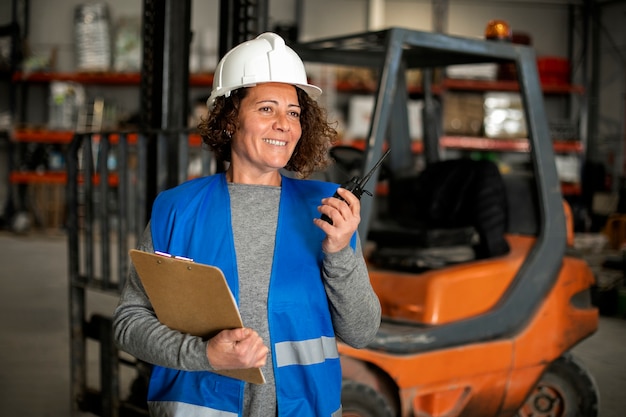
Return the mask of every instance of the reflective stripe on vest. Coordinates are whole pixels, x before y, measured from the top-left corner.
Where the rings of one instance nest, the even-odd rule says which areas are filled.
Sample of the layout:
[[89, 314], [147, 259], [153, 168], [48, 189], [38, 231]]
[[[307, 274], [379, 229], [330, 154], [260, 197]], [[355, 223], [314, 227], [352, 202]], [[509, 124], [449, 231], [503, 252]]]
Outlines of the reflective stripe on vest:
[[335, 359], [339, 357], [335, 337], [323, 337], [301, 341], [294, 341], [282, 342], [275, 344], [274, 348], [277, 366], [280, 367], [291, 365], [309, 365], [321, 363], [328, 359]]
[[187, 417], [238, 417], [237, 413], [222, 411], [187, 403], [171, 401], [149, 401], [148, 405], [151, 417], [169, 417], [175, 415], [179, 415]]

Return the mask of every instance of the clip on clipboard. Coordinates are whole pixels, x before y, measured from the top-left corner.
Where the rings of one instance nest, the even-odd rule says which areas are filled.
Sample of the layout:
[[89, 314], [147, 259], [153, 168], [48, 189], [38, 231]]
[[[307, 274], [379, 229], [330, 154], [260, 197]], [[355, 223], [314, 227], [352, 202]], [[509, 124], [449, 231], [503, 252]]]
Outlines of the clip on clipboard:
[[[234, 298], [221, 270], [217, 267], [196, 263], [187, 259], [146, 252], [133, 249], [129, 254], [153, 307], [159, 321], [172, 329], [208, 339], [223, 329], [242, 328], [243, 324]], [[241, 369], [213, 371], [218, 374], [258, 384], [266, 383], [261, 368]]]

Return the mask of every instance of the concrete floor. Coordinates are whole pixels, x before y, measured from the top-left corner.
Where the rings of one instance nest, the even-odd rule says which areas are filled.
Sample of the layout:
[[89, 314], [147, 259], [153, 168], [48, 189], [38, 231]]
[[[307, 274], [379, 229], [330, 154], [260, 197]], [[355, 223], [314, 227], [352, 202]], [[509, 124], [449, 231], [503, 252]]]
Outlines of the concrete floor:
[[[68, 302], [66, 237], [60, 233], [55, 235], [35, 233], [24, 237], [0, 231], [0, 416], [41, 417], [60, 417], [69, 416], [70, 404], [69, 391]], [[598, 332], [575, 348], [574, 352], [583, 362], [595, 378], [600, 391], [600, 417], [626, 417], [626, 320], [615, 318], [602, 317]], [[110, 315], [116, 300], [104, 297], [93, 302], [99, 312]]]

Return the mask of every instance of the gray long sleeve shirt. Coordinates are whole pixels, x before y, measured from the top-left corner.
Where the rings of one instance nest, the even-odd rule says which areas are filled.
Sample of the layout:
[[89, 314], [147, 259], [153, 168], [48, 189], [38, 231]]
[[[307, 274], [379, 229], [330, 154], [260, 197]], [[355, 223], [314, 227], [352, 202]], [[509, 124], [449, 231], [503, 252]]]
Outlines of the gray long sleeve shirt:
[[[280, 187], [260, 186], [240, 184], [229, 184], [231, 203], [232, 223], [239, 274], [239, 307], [243, 323], [258, 332], [267, 346], [271, 348], [268, 329], [267, 306], [268, 292], [272, 263], [280, 194]], [[131, 270], [114, 316], [114, 331], [116, 340], [120, 348], [144, 361], [166, 367], [191, 371], [212, 370], [206, 355], [206, 342], [200, 338], [174, 331], [161, 324], [156, 317], [135, 270], [131, 266]], [[355, 252], [349, 246], [338, 252], [326, 254], [323, 264], [322, 275], [329, 303], [331, 316], [337, 337], [345, 343], [354, 347], [363, 347], [373, 339], [379, 326], [381, 311], [379, 302], [370, 284], [368, 272], [359, 246]], [[247, 384], [244, 408], [244, 416], [268, 417], [276, 414], [276, 403], [272, 361], [268, 360], [263, 370], [268, 383], [261, 385]], [[152, 238], [148, 226], [138, 246], [141, 250], [153, 252]]]

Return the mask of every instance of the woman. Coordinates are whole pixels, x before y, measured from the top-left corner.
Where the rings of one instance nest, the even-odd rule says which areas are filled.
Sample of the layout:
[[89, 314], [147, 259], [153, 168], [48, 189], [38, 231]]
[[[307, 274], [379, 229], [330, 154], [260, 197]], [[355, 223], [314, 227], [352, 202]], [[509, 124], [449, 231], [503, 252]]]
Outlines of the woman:
[[[341, 371], [335, 338], [356, 348], [365, 346], [376, 334], [380, 321], [380, 304], [372, 289], [356, 232], [360, 219], [360, 201], [346, 189], [337, 190], [344, 201], [331, 197], [338, 186], [324, 182], [291, 178], [280, 173], [283, 168], [303, 178], [326, 165], [328, 148], [336, 134], [314, 99], [322, 90], [308, 83], [302, 62], [277, 34], [267, 33], [234, 48], [218, 63], [207, 118], [199, 126], [205, 142], [219, 158], [229, 162], [226, 172], [187, 182], [160, 194], [154, 203], [151, 222], [142, 239], [140, 250], [162, 251], [221, 268], [238, 303], [245, 329], [224, 330], [208, 340], [170, 330], [158, 321], [134, 269], [130, 274], [115, 313], [114, 332], [120, 348], [154, 365], [147, 399], [152, 416], [341, 416]], [[268, 382], [259, 386], [218, 375], [213, 370], [261, 367]], [[319, 219], [322, 213], [330, 217], [332, 224]]]

